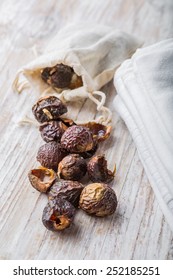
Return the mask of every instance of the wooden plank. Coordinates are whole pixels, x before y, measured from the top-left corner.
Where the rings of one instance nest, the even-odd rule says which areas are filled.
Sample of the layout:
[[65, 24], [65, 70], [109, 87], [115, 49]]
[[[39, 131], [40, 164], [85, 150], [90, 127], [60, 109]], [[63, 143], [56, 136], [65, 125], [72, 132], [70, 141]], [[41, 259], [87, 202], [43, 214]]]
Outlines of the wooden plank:
[[[80, 209], [75, 218], [74, 225], [66, 231], [58, 234], [47, 231], [43, 226], [41, 220], [42, 212], [47, 200], [46, 196], [39, 193], [30, 186], [27, 176], [28, 171], [38, 164], [35, 159], [38, 148], [43, 142], [37, 129], [32, 126], [20, 126], [19, 121], [26, 115], [31, 115], [31, 106], [39, 96], [34, 96], [32, 92], [19, 95], [12, 92], [11, 84], [19, 67], [34, 58], [33, 48], [35, 44], [39, 53], [61, 27], [70, 22], [90, 21], [107, 24], [142, 37], [147, 45], [172, 36], [172, 14], [173, 8], [172, 1], [154, 0], [149, 2], [142, 0], [138, 1], [132, 0], [127, 1], [119, 0], [115, 1], [111, 0], [89, 1], [76, 0], [42, 1], [41, 5], [34, 1], [17, 1], [15, 5], [13, 0], [7, 0], [0, 3], [1, 18], [0, 23], [0, 38], [2, 42], [0, 48], [1, 72], [0, 85], [1, 106], [0, 125], [0, 214], [0, 259], [173, 259], [173, 235], [164, 218], [141, 164], [133, 142], [125, 125], [111, 106], [116, 93], [111, 81], [103, 90], [108, 94], [107, 105], [113, 110], [113, 132], [111, 137], [99, 147], [98, 153], [104, 153], [109, 160], [109, 167], [113, 168], [115, 161], [117, 166], [117, 175], [112, 185], [118, 195], [118, 210], [112, 217], [100, 219], [88, 216]], [[72, 116], [81, 120], [95, 117], [95, 107], [87, 100], [77, 109], [72, 108]]]

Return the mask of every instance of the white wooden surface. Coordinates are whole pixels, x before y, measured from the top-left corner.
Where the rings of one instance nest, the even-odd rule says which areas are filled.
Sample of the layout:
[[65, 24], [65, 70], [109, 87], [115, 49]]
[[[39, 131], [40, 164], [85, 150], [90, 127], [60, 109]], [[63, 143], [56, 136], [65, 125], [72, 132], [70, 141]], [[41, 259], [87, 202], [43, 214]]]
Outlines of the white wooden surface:
[[[33, 45], [37, 46], [38, 51], [43, 48], [52, 37], [61, 27], [70, 22], [89, 21], [110, 25], [141, 37], [145, 42], [146, 46], [162, 39], [172, 37], [173, 29], [173, 2], [166, 0], [153, 0], [149, 1], [141, 0], [91, 0], [53, 0], [49, 1], [1, 0], [0, 5], [0, 110], [0, 242], [0, 259], [173, 259], [173, 235], [163, 216], [141, 164], [135, 147], [125, 125], [114, 111], [113, 122], [114, 127], [112, 137], [101, 145], [99, 151], [103, 151], [109, 160], [109, 166], [113, 167], [115, 161], [117, 165], [117, 175], [113, 185], [118, 197], [118, 208], [116, 214], [110, 217], [101, 219], [88, 216], [79, 209], [74, 224], [69, 230], [57, 234], [46, 230], [43, 226], [41, 221], [42, 211], [47, 201], [46, 195], [40, 194], [31, 187], [28, 181], [27, 174], [30, 169], [37, 165], [35, 158], [39, 146], [43, 143], [37, 129], [32, 126], [21, 126], [17, 123], [26, 115], [30, 113], [32, 105], [38, 97], [25, 93], [19, 96], [12, 91], [11, 84], [19, 67], [34, 58]], [[94, 116], [94, 108], [87, 100], [80, 111], [73, 110], [73, 117], [87, 120], [88, 116]], [[108, 96], [107, 105], [111, 107], [111, 103], [115, 95], [114, 86], [110, 82], [104, 89]]]

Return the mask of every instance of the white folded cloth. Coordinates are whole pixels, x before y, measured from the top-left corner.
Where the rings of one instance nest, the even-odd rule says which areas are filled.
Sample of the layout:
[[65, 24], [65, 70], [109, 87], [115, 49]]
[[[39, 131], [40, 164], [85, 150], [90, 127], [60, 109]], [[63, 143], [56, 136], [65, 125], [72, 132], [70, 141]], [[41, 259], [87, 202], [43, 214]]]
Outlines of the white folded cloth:
[[116, 109], [126, 124], [132, 136], [137, 148], [140, 158], [150, 182], [167, 221], [173, 232], [173, 39], [168, 39], [145, 48], [138, 49], [131, 59], [126, 60], [117, 71], [114, 77], [114, 82], [117, 92], [114, 102]]

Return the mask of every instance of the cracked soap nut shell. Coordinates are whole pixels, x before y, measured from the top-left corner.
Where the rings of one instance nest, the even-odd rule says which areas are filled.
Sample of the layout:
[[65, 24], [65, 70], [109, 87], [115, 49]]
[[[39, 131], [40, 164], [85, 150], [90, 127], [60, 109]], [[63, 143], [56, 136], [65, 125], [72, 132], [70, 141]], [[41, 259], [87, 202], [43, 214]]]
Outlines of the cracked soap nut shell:
[[40, 125], [39, 129], [41, 134], [42, 139], [47, 143], [53, 141], [60, 142], [60, 140], [63, 134], [67, 128], [67, 126], [61, 121], [48, 121], [50, 122], [46, 122], [41, 125]]
[[58, 168], [58, 177], [62, 179], [69, 180], [75, 180], [77, 181], [83, 178], [86, 173], [87, 169], [87, 165], [83, 157], [82, 157], [78, 154], [70, 154], [63, 158], [61, 162], [59, 163]]
[[97, 142], [101, 142], [106, 140], [110, 136], [112, 128], [110, 125], [108, 126], [95, 122], [87, 122], [89, 123], [81, 124], [81, 125], [86, 127], [89, 128], [93, 135], [94, 139], [97, 139]]
[[74, 206], [68, 201], [62, 198], [62, 197], [58, 197], [53, 200], [50, 200], [46, 206], [43, 211], [42, 220], [42, 221], [44, 225], [48, 230], [55, 231], [60, 231], [65, 229], [69, 227], [71, 224], [74, 218], [75, 212], [76, 211]]
[[80, 208], [84, 210], [86, 213], [101, 217], [110, 215], [114, 213], [116, 209], [117, 205], [117, 197], [113, 189], [108, 186], [107, 184], [101, 183], [92, 183], [94, 184], [90, 184], [85, 187], [84, 188], [80, 196], [80, 200], [79, 203]]
[[48, 191], [55, 180], [56, 178], [56, 174], [52, 169], [48, 169], [41, 166], [36, 169], [32, 169], [28, 174], [28, 177], [31, 184], [35, 189], [41, 192], [46, 193]]
[[94, 142], [91, 131], [88, 128], [76, 125], [73, 125], [66, 130], [62, 136], [61, 140], [61, 144], [64, 149], [71, 153], [80, 153], [92, 150], [93, 146], [94, 146]]
[[37, 161], [39, 161], [42, 166], [47, 168], [52, 169], [55, 171], [57, 171], [59, 162], [64, 158], [67, 154], [63, 149], [59, 143], [54, 142], [50, 142], [41, 146], [38, 151], [37, 156]]
[[50, 189], [49, 193], [48, 194], [48, 199], [51, 200], [59, 196], [63, 197], [64, 198], [70, 202], [73, 206], [78, 207], [79, 203], [79, 198], [82, 191], [84, 187], [82, 184], [76, 181], [65, 180], [61, 180], [59, 181], [55, 181], [55, 182]]
[[108, 171], [107, 165], [107, 161], [104, 156], [105, 155], [97, 155], [93, 157], [88, 161], [87, 167], [88, 175], [91, 181], [96, 182], [103, 182], [107, 183], [113, 180], [116, 170], [116, 165], [113, 172], [109, 170]]
[[58, 98], [54, 96], [46, 96], [48, 97], [40, 98], [35, 105], [32, 107], [32, 111], [37, 121], [41, 123], [46, 122], [51, 120], [55, 120], [59, 118], [59, 116], [60, 116], [67, 112], [67, 108], [65, 104]]

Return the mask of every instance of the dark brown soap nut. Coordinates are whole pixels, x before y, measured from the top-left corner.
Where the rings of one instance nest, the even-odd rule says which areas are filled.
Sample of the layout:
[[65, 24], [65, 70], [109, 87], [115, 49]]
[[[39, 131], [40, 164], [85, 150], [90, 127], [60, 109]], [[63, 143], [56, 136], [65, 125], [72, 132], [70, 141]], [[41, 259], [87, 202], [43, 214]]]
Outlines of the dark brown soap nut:
[[52, 67], [47, 67], [41, 70], [41, 77], [46, 83], [55, 88], [60, 89], [66, 88], [73, 89], [83, 86], [82, 77], [77, 75], [74, 71], [73, 68], [67, 65], [62, 64], [58, 64]]
[[60, 196], [64, 198], [74, 205], [76, 207], [78, 207], [79, 203], [79, 198], [82, 191], [84, 187], [82, 184], [76, 181], [64, 180], [60, 180], [59, 182], [57, 179], [50, 189], [49, 193], [48, 194], [48, 199], [51, 200], [58, 196]]
[[67, 128], [67, 126], [61, 121], [48, 121], [50, 122], [46, 122], [40, 125], [39, 129], [41, 134], [41, 136], [46, 143], [53, 141], [60, 142], [60, 140], [63, 134]]
[[53, 67], [49, 67], [45, 68], [41, 71], [41, 77], [45, 82], [53, 87], [58, 88], [65, 88], [69, 86], [71, 82], [73, 74], [74, 73], [73, 68], [63, 64], [58, 64]]
[[108, 126], [95, 122], [89, 122], [81, 125], [84, 126], [88, 128], [89, 128], [92, 133], [94, 138], [99, 142], [106, 140], [110, 135], [111, 134], [112, 126], [108, 125]]
[[32, 111], [34, 115], [38, 122], [42, 123], [45, 122], [52, 120], [56, 120], [62, 115], [67, 112], [67, 108], [65, 104], [58, 98], [54, 96], [48, 96], [38, 100], [36, 104], [32, 107]]
[[83, 157], [82, 157], [78, 154], [70, 154], [63, 158], [61, 162], [59, 163], [58, 168], [58, 177], [62, 179], [69, 180], [73, 180], [77, 181], [83, 178], [86, 173], [87, 169], [87, 165]]
[[104, 155], [97, 155], [93, 157], [88, 161], [87, 167], [88, 175], [91, 181], [96, 182], [103, 182], [107, 183], [113, 180], [116, 171], [116, 167], [115, 167], [113, 172], [107, 168], [107, 160], [106, 160]]
[[79, 206], [82, 209], [87, 213], [93, 215], [101, 217], [107, 216], [112, 214], [115, 212], [117, 205], [117, 197], [113, 189], [108, 186], [107, 184], [101, 183], [93, 183], [84, 187], [84, 188], [80, 196]]
[[66, 130], [62, 136], [61, 140], [61, 144], [64, 149], [71, 153], [80, 153], [92, 150], [93, 146], [94, 146], [94, 142], [91, 131], [88, 128], [77, 125], [73, 125]]
[[75, 208], [70, 202], [66, 200], [61, 197], [58, 197], [53, 200], [49, 201], [45, 208], [44, 208], [42, 217], [42, 221], [44, 225], [48, 230], [55, 231], [59, 231], [63, 230], [67, 228], [71, 225], [74, 218], [75, 212]]
[[67, 154], [64, 150], [59, 143], [55, 142], [50, 142], [41, 146], [38, 151], [37, 156], [37, 161], [39, 161], [42, 166], [57, 171], [59, 162], [64, 158]]
[[28, 172], [28, 177], [31, 184], [35, 189], [41, 192], [45, 193], [48, 191], [55, 180], [57, 176], [55, 172], [51, 169], [45, 168], [41, 166], [35, 169], [30, 170], [29, 174]]

